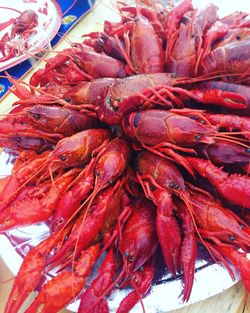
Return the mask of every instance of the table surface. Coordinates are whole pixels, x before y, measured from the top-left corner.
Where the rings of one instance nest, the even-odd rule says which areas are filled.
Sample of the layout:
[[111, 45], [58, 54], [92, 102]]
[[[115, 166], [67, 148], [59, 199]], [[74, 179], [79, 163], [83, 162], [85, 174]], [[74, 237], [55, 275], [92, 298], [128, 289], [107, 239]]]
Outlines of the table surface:
[[[245, 290], [241, 282], [240, 282], [222, 293], [192, 305], [189, 305], [181, 309], [170, 311], [172, 313], [219, 313], [250, 313], [250, 297], [245, 297]], [[96, 4], [94, 9], [83, 17], [79, 22], [70, 32], [67, 36], [67, 39], [59, 44], [56, 49], [61, 50], [68, 46], [69, 41], [74, 42], [81, 41], [79, 34], [88, 33], [92, 31], [97, 31], [101, 29], [103, 21], [107, 19], [117, 20], [117, 15], [114, 9], [113, 10], [112, 0], [103, 0]], [[0, 313], [4, 312], [4, 306], [11, 288], [13, 281], [13, 276], [6, 265], [0, 257]], [[8, 94], [1, 102], [0, 113], [7, 112], [13, 102], [17, 98], [12, 94]], [[25, 76], [24, 81], [28, 81], [33, 71], [32, 70]], [[36, 64], [36, 71], [39, 67], [43, 67], [43, 62]], [[59, 313], [65, 313], [70, 311], [64, 310]]]

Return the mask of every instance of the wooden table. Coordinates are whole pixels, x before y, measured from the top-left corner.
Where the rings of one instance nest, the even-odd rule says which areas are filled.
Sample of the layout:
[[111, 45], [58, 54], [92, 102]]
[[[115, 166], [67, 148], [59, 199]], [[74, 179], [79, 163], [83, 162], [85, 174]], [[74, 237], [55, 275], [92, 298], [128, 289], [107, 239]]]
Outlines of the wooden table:
[[[170, 311], [172, 313], [246, 313], [250, 313], [250, 301], [245, 299], [245, 291], [241, 282], [226, 291], [218, 295], [197, 303], [178, 310]], [[74, 42], [81, 41], [80, 35], [84, 33], [88, 33], [92, 31], [96, 31], [101, 29], [103, 21], [106, 19], [115, 21], [120, 19], [111, 0], [103, 0], [97, 4], [95, 8], [85, 16], [79, 22], [70, 32], [67, 36], [67, 40], [62, 41], [57, 47], [57, 50], [61, 50], [66, 47], [68, 47], [68, 41]], [[4, 312], [4, 306], [13, 282], [13, 276], [12, 274], [4, 263], [0, 257], [0, 313]], [[8, 94], [1, 102], [0, 113], [7, 112], [14, 100], [16, 99], [14, 95]], [[36, 71], [39, 67], [43, 67], [43, 61], [34, 67]], [[29, 78], [33, 71], [27, 74], [24, 80], [28, 82]], [[62, 310], [61, 313], [70, 312], [66, 310]], [[204, 283], [204, 289], [205, 287], [205, 281]]]

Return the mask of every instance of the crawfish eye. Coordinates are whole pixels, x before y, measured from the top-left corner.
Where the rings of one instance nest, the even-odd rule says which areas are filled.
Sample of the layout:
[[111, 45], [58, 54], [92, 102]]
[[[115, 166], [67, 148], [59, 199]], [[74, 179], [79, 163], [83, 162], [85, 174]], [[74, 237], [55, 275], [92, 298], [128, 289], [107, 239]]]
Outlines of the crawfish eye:
[[104, 44], [104, 39], [103, 38], [99, 38], [98, 41], [98, 42], [102, 47]]
[[229, 238], [230, 241], [234, 241], [235, 239], [236, 238], [232, 235], [230, 235]]
[[198, 134], [194, 136], [194, 138], [196, 141], [200, 140], [202, 136], [199, 134]]
[[179, 185], [175, 182], [170, 182], [169, 184], [169, 188], [178, 190], [179, 189]]
[[38, 120], [41, 118], [41, 115], [36, 113], [35, 115], [34, 113], [34, 117], [37, 121]]
[[152, 191], [156, 190], [156, 187], [152, 185], [150, 185], [150, 190]]
[[245, 152], [248, 153], [250, 153], [250, 148], [246, 148]]
[[67, 158], [67, 157], [63, 155], [60, 157], [61, 161], [65, 161]]
[[135, 259], [134, 256], [129, 255], [131, 256], [128, 257], [129, 261], [130, 262], [134, 262]]
[[71, 98], [69, 97], [65, 97], [64, 100], [69, 103], [71, 102]]
[[134, 127], [138, 127], [139, 122], [140, 114], [138, 111], [134, 116], [133, 125]]

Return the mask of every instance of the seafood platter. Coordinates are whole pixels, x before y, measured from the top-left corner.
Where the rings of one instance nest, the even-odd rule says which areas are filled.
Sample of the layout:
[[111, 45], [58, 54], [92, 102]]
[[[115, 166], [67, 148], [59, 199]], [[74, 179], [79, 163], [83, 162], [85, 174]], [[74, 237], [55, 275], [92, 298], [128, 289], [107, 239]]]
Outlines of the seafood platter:
[[[105, 15], [104, 22], [88, 31], [77, 24], [78, 40], [67, 39], [67, 47], [54, 49], [52, 55], [42, 57], [44, 64], [33, 71], [27, 81], [17, 79], [5, 73], [12, 85], [10, 109], [2, 112], [0, 123], [0, 169], [0, 233], [1, 257], [16, 275], [3, 313], [18, 313], [20, 309], [27, 313], [55, 313], [64, 308], [80, 313], [95, 312], [148, 312], [153, 313], [166, 312], [207, 298], [223, 291], [242, 279], [246, 292], [250, 292], [250, 62], [250, 10], [233, 10], [208, 2], [185, 0], [173, 3], [153, 0], [137, 0], [132, 2], [99, 1], [93, 9], [108, 7], [113, 16]], [[32, 292], [37, 293], [30, 304], [26, 300]]]

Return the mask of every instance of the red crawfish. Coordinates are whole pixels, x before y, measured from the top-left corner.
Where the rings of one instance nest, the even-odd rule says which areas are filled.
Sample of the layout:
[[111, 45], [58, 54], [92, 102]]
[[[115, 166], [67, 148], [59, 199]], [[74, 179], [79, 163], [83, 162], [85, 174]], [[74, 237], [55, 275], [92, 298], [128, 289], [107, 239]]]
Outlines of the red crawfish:
[[218, 9], [215, 5], [211, 3], [203, 9], [197, 11], [197, 12], [194, 17], [193, 25], [195, 41], [196, 45], [196, 50], [197, 58], [195, 66], [194, 76], [197, 76], [197, 71], [199, 67], [199, 62], [203, 53], [203, 36], [207, 34], [207, 30], [218, 20], [218, 15], [217, 13]]
[[[85, 203], [81, 205], [87, 204], [87, 211], [95, 198], [100, 191], [116, 182], [117, 179], [124, 173], [127, 168], [130, 157], [130, 147], [127, 141], [121, 138], [115, 138], [101, 151], [99, 152], [98, 159], [90, 163], [86, 170], [83, 171], [82, 177], [79, 182], [79, 184], [77, 184], [63, 196], [60, 202], [59, 207], [56, 211], [56, 215], [53, 219], [53, 223], [57, 221], [64, 221], [68, 219], [71, 213], [73, 214], [80, 206], [80, 201]], [[86, 200], [86, 197], [90, 192], [93, 186], [95, 186], [89, 197]], [[74, 199], [71, 198], [73, 194]], [[74, 195], [76, 191], [77, 195]]]
[[[40, 85], [40, 87], [44, 87], [48, 84], [56, 84], [60, 85], [68, 83], [72, 83], [72, 76], [76, 79], [76, 73], [78, 79], [81, 78], [81, 80], [90, 80], [92, 77], [80, 69], [74, 62], [74, 56], [81, 52], [81, 49], [77, 45], [74, 47], [68, 48], [56, 53], [57, 54], [53, 57], [45, 60], [46, 64], [44, 68], [38, 70], [31, 75], [30, 82], [31, 86], [36, 86]], [[67, 68], [67, 72], [63, 71], [63, 68]], [[62, 76], [62, 71], [64, 72], [63, 74]]]
[[50, 132], [53, 134], [61, 134], [66, 137], [87, 129], [94, 128], [98, 125], [97, 120], [75, 110], [63, 107], [55, 106], [35, 105], [25, 111], [27, 115], [32, 121], [37, 129], [44, 131]]
[[176, 36], [175, 35], [178, 31], [180, 24], [181, 20], [182, 20], [186, 13], [193, 10], [193, 8], [191, 0], [185, 0], [183, 1], [172, 9], [170, 13], [167, 15], [165, 28], [167, 33], [167, 37], [168, 43], [170, 47], [172, 46], [171, 42], [172, 36]]
[[170, 34], [172, 35], [169, 39], [168, 44], [172, 47], [170, 48], [167, 46], [166, 52], [167, 50], [168, 55], [166, 55], [166, 66], [167, 72], [176, 73], [177, 76], [192, 77], [194, 76], [194, 70], [196, 62], [197, 55], [196, 49], [196, 45], [193, 27], [193, 18], [194, 20], [193, 13], [190, 18], [186, 19], [185, 23], [181, 23], [181, 24], [176, 34]]
[[54, 234], [44, 240], [31, 250], [27, 254], [15, 278], [14, 283], [7, 302], [4, 313], [17, 313], [24, 302], [28, 296], [31, 292], [36, 290], [44, 272], [46, 259], [49, 253], [62, 241], [69, 231], [69, 225], [60, 232]]
[[53, 149], [55, 145], [54, 141], [46, 140], [42, 138], [38, 138], [30, 136], [23, 136], [17, 135], [15, 136], [9, 135], [1, 137], [0, 140], [0, 146], [3, 147], [7, 148], [11, 150], [11, 153], [18, 153], [24, 151], [33, 151], [38, 153], [42, 153], [47, 150], [51, 150]]
[[13, 38], [17, 35], [21, 35], [24, 41], [29, 37], [31, 33], [35, 32], [35, 29], [38, 24], [38, 15], [32, 10], [27, 10], [23, 12], [14, 20], [11, 31], [11, 38]]
[[112, 57], [122, 62], [126, 61], [125, 60], [117, 41], [114, 37], [110, 36], [103, 32], [92, 32], [88, 34], [84, 34], [83, 37], [89, 37], [83, 41], [84, 44], [92, 47], [97, 52], [105, 52], [107, 55]]
[[225, 107], [231, 109], [239, 109], [237, 112], [244, 114], [249, 114], [250, 110], [250, 96], [249, 98], [250, 87], [242, 85], [232, 83], [217, 81], [210, 81], [206, 82], [199, 83], [194, 85], [195, 89], [190, 90], [193, 94], [200, 98], [200, 102], [207, 104], [212, 104]]
[[127, 140], [120, 138], [115, 138], [106, 146], [102, 152], [100, 152], [94, 170], [95, 178], [94, 189], [86, 203], [88, 203], [87, 208], [90, 207], [92, 202], [100, 191], [116, 182], [116, 181], [125, 171], [127, 169], [130, 158], [131, 148]]
[[[123, 116], [128, 113], [136, 111], [139, 109], [148, 109], [153, 108], [158, 105], [169, 108], [174, 106], [179, 107], [183, 106], [182, 98], [187, 97], [199, 101], [200, 99], [192, 94], [192, 93], [182, 88], [175, 87], [176, 85], [190, 81], [190, 79], [179, 78], [169, 73], [157, 73], [155, 74], [145, 74], [137, 75], [118, 80], [108, 86], [104, 94], [104, 99], [97, 109], [97, 113], [100, 119], [109, 124], [115, 124], [120, 123]], [[175, 94], [179, 94], [178, 98]]]
[[[247, 40], [237, 42], [233, 42], [223, 46], [214, 49], [207, 55], [202, 59], [200, 68], [202, 69], [202, 73], [207, 74], [211, 74], [219, 71], [230, 74], [231, 73], [240, 73], [241, 75], [232, 79], [236, 80], [240, 80], [242, 82], [247, 81], [247, 73], [249, 69], [249, 65], [250, 65], [248, 56], [250, 52], [250, 39], [245, 39]], [[236, 63], [235, 60], [239, 60]]]
[[[190, 294], [192, 288], [193, 278], [190, 273], [193, 272], [196, 252], [196, 246], [192, 241], [192, 236], [187, 236], [193, 232], [193, 226], [194, 220], [192, 211], [192, 207], [189, 196], [189, 192], [186, 188], [183, 176], [172, 162], [155, 155], [148, 152], [141, 152], [137, 161], [137, 177], [143, 188], [145, 195], [154, 202], [157, 207], [156, 226], [158, 237], [166, 266], [173, 275], [176, 275], [176, 271], [179, 271], [180, 265], [180, 254], [182, 254], [190, 248], [189, 254], [194, 258], [189, 261], [188, 257], [181, 259], [184, 272], [184, 298], [186, 301]], [[182, 214], [182, 218], [186, 228], [186, 235], [181, 248], [181, 238], [180, 229], [178, 224], [174, 217], [174, 213], [175, 205], [172, 199], [173, 194], [184, 201], [186, 209]], [[171, 229], [171, 231], [166, 231], [166, 229]], [[185, 218], [184, 214], [189, 216]], [[178, 205], [177, 207], [177, 215], [178, 213]]]
[[[91, 80], [95, 78], [108, 77], [121, 77], [119, 78], [126, 77], [125, 64], [103, 53], [97, 53], [95, 50], [88, 46], [83, 44], [75, 44], [74, 47], [66, 49], [60, 52], [58, 52], [56, 57], [48, 60], [44, 69], [39, 70], [33, 74], [30, 81], [31, 85], [36, 86], [40, 85], [45, 86], [49, 82], [56, 82], [59, 84], [70, 84], [79, 82], [85, 80]], [[66, 67], [67, 71], [62, 70]]]
[[249, 140], [250, 140], [250, 117], [239, 116], [235, 115], [225, 114], [213, 114], [205, 113], [204, 115], [211, 124], [215, 126], [218, 130], [223, 129], [225, 129], [233, 133], [233, 131], [240, 131], [243, 136]]
[[237, 205], [245, 207], [250, 208], [250, 179], [248, 176], [239, 174], [229, 174], [223, 171], [219, 168], [214, 165], [209, 161], [198, 158], [192, 157], [185, 157], [187, 161], [194, 170], [198, 172], [201, 176], [206, 178], [216, 189], [222, 197], [231, 203]]
[[76, 180], [75, 180], [68, 186], [67, 190], [63, 193], [55, 210], [55, 212], [51, 220], [50, 227], [53, 232], [62, 228], [78, 209], [81, 205], [82, 201], [86, 200], [93, 188], [95, 179], [94, 174], [94, 167], [96, 162], [96, 158], [92, 158], [90, 162], [81, 172], [78, 176]]
[[190, 166], [178, 152], [187, 152], [192, 153], [195, 151], [191, 148], [199, 143], [212, 144], [216, 135], [214, 127], [207, 123], [205, 118], [203, 118], [202, 114], [195, 111], [175, 110], [164, 111], [154, 109], [156, 110], [148, 110], [140, 112], [135, 112], [128, 115], [123, 119], [122, 124], [123, 129], [126, 135], [132, 139], [140, 142], [143, 147], [153, 153], [174, 161], [184, 166], [190, 173]]
[[205, 194], [198, 192], [192, 192], [191, 195], [192, 205], [194, 213], [194, 217], [197, 224], [199, 230], [199, 234], [205, 239], [213, 241], [216, 245], [220, 245], [224, 243], [231, 244], [243, 248], [249, 246], [250, 242], [250, 235], [245, 230], [247, 226], [240, 218], [228, 209], [224, 208], [220, 202], [220, 201], [214, 199], [211, 195]]
[[99, 53], [95, 52], [92, 48], [86, 45], [82, 44], [79, 46], [81, 51], [74, 56], [74, 62], [83, 70], [94, 78], [108, 77], [121, 78], [126, 76], [126, 72], [124, 63], [103, 53]]
[[58, 163], [64, 167], [84, 165], [89, 162], [92, 156], [93, 152], [99, 148], [106, 143], [109, 142], [110, 134], [109, 130], [101, 129], [89, 129], [75, 134], [69, 137], [64, 138], [58, 142], [55, 148], [50, 154], [48, 160], [49, 164]]
[[116, 259], [115, 252], [112, 246], [109, 251], [105, 257], [98, 271], [98, 275], [92, 282], [89, 288], [87, 288], [81, 296], [81, 300], [79, 308], [77, 313], [83, 313], [90, 312], [94, 313], [103, 312], [109, 312], [108, 303], [103, 297], [100, 301], [101, 296], [112, 283], [115, 277], [117, 271], [117, 267], [118, 263]]
[[37, 169], [42, 168], [47, 159], [48, 159], [49, 151], [46, 151], [40, 155], [35, 154], [34, 158], [33, 158], [28, 161], [24, 162], [24, 164], [19, 167], [14, 169], [3, 189], [0, 195], [1, 200], [0, 211], [4, 209], [14, 200], [18, 193], [27, 183], [27, 182], [32, 183], [36, 181], [37, 177], [36, 173]]
[[[140, 301], [142, 301], [142, 297], [150, 290], [151, 284], [154, 277], [155, 270], [154, 269], [154, 261], [153, 263], [151, 259], [140, 269], [131, 275], [130, 284], [131, 286], [134, 290], [129, 293], [121, 302], [117, 310], [117, 313], [124, 313], [128, 312]], [[145, 311], [143, 305], [142, 303], [143, 310]]]
[[79, 173], [79, 169], [72, 169], [54, 180], [54, 184], [46, 181], [42, 184], [34, 186], [29, 186], [25, 187], [20, 191], [15, 200], [6, 207], [0, 214], [0, 232], [9, 230], [14, 227], [28, 225], [46, 220], [51, 216], [60, 199], [60, 198], [68, 186]]
[[246, 172], [248, 171], [248, 167], [250, 163], [250, 149], [237, 144], [237, 143], [230, 142], [217, 139], [215, 143], [205, 146], [197, 147], [201, 153], [203, 155], [215, 165], [220, 166], [229, 166], [233, 169], [240, 169]]
[[[158, 243], [155, 226], [155, 209], [151, 202], [142, 197], [136, 200], [130, 200], [129, 205], [132, 209], [131, 214], [123, 227], [121, 236], [119, 239], [118, 248], [121, 254], [123, 262], [123, 268], [116, 280], [112, 283], [100, 297], [99, 301], [108, 293], [112, 290], [115, 285], [125, 278], [127, 280], [146, 264], [154, 254], [158, 245]], [[147, 275], [144, 276], [145, 281], [141, 282], [142, 286], [147, 280]], [[125, 306], [129, 306], [128, 302]]]
[[130, 72], [138, 74], [145, 73], [159, 73], [164, 72], [164, 63], [165, 63], [163, 50], [161, 41], [158, 36], [154, 28], [150, 22], [146, 17], [141, 14], [139, 4], [137, 4], [137, 17], [132, 21], [126, 22], [116, 29], [111, 28], [111, 32], [107, 32], [106, 22], [104, 31], [111, 35], [116, 35], [120, 44], [118, 37], [123, 37], [125, 45], [125, 50], [122, 46], [120, 43], [121, 51], [123, 52], [128, 68]]
[[105, 29], [108, 33], [112, 32], [119, 27], [121, 28], [124, 23], [129, 23], [132, 19], [134, 23], [137, 22], [138, 16], [142, 15], [145, 18], [151, 23], [155, 31], [155, 32], [162, 41], [163, 44], [165, 44], [166, 38], [166, 32], [163, 25], [164, 15], [166, 12], [166, 7], [159, 2], [155, 4], [155, 1], [151, 1], [147, 3], [144, 0], [143, 3], [136, 3], [136, 6], [130, 6], [127, 4], [120, 2], [119, 5], [119, 10], [122, 16], [122, 20], [120, 24], [118, 23], [113, 23], [105, 21]]
[[[5, 196], [1, 204], [0, 209], [4, 208], [15, 198], [17, 194], [28, 182], [32, 182], [32, 180], [37, 179], [37, 175], [43, 173], [49, 173], [52, 178], [53, 171], [72, 166], [82, 166], [89, 162], [92, 156], [93, 152], [109, 141], [110, 134], [109, 131], [102, 129], [93, 129], [80, 132], [70, 137], [66, 137], [58, 142], [54, 150], [50, 152], [46, 151], [40, 156], [33, 160], [28, 164], [23, 165], [18, 171], [14, 172], [4, 189]], [[7, 191], [8, 196], [5, 195]]]
[[113, 215], [118, 216], [117, 211], [119, 212], [121, 204], [121, 199], [123, 192], [121, 188], [124, 181], [117, 181], [115, 185], [106, 189], [99, 194], [92, 205], [88, 210], [83, 210], [74, 225], [71, 232], [69, 237], [63, 245], [53, 256], [48, 259], [48, 264], [52, 264], [53, 266], [60, 261], [60, 265], [64, 262], [66, 264], [73, 259], [78, 256], [80, 252], [84, 249], [94, 240], [95, 240], [98, 234], [109, 218], [109, 217]]
[[[177, 78], [169, 73], [155, 73], [153, 74], [144, 74], [128, 77], [121, 79], [107, 78], [97, 79], [90, 82], [80, 84], [68, 92], [64, 94], [63, 99], [67, 102], [69, 107], [80, 108], [89, 115], [96, 111], [99, 119], [104, 122], [111, 125], [120, 124], [122, 117], [127, 113], [135, 111], [140, 108], [145, 109], [151, 108], [157, 105], [160, 105], [168, 108], [174, 105], [182, 107], [183, 103], [181, 96], [187, 97], [200, 102], [200, 98], [195, 96], [190, 92], [182, 88], [175, 87], [173, 86], [191, 81], [189, 79]], [[176, 92], [180, 97], [175, 96]]]
[[6, 32], [0, 40], [0, 50], [3, 56], [0, 59], [1, 62], [4, 62], [18, 55], [19, 53], [20, 47], [15, 41], [17, 36], [21, 36], [21, 42], [26, 48], [28, 45], [27, 41], [31, 35], [36, 32], [36, 28], [38, 24], [38, 15], [32, 10], [26, 10], [19, 15], [16, 19], [12, 19], [9, 21], [13, 22], [10, 34]]
[[1, 135], [14, 135], [18, 136], [22, 135], [37, 138], [41, 138], [53, 141], [56, 139], [58, 140], [72, 135], [83, 130], [93, 128], [97, 125], [97, 120], [89, 116], [78, 111], [67, 108], [56, 106], [35, 105], [31, 107], [21, 107], [15, 108], [5, 117], [0, 122]]
[[124, 265], [123, 272], [127, 277], [131, 272], [135, 272], [149, 260], [156, 250], [158, 243], [155, 226], [155, 209], [151, 202], [145, 199], [146, 198], [142, 198], [136, 201], [132, 201], [131, 205], [133, 210], [127, 222], [126, 223], [122, 232], [122, 238], [120, 238], [118, 247], [121, 254], [123, 258]]
[[226, 245], [220, 245], [222, 246], [217, 246], [216, 248], [222, 256], [223, 256], [227, 259], [239, 270], [241, 278], [248, 293], [249, 291], [250, 293], [250, 279], [249, 281], [250, 273], [250, 261], [248, 257], [246, 252], [243, 250], [239, 250], [235, 247], [233, 247]]
[[[68, 270], [60, 273], [42, 286], [42, 287], [38, 294], [30, 306], [26, 311], [26, 313], [34, 313], [38, 312], [45, 313], [55, 313], [57, 312], [71, 302], [80, 292], [84, 287], [91, 271], [98, 257], [100, 244], [95, 245], [91, 246], [81, 252], [79, 259], [72, 264], [72, 270]], [[56, 297], [57, 301], [54, 301]]]

